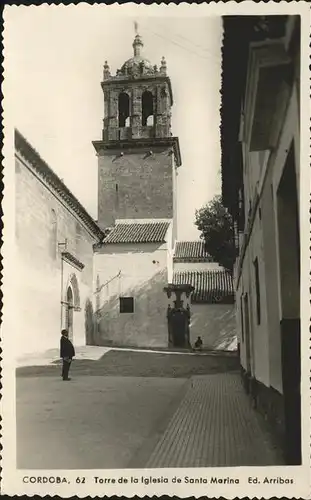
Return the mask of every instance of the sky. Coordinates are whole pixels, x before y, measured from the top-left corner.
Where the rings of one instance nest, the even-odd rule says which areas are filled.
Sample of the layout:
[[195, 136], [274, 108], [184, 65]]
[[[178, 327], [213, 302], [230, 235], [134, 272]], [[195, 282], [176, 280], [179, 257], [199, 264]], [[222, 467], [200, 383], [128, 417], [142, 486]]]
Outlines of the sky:
[[168, 75], [171, 79], [174, 101], [172, 112], [172, 133], [179, 137], [182, 160], [182, 165], [178, 170], [177, 198], [178, 210], [178, 240], [198, 239], [200, 235], [194, 224], [194, 213], [220, 191], [220, 99], [222, 26], [220, 17], [159, 17], [141, 16], [139, 10], [132, 16], [112, 15], [106, 6], [80, 4], [69, 8], [63, 5], [9, 8], [5, 30], [8, 74], [10, 78], [10, 91], [15, 126], [26, 138], [75, 195], [93, 217], [97, 220], [97, 159], [91, 141], [101, 139], [104, 110], [104, 101], [101, 85], [104, 61], [108, 60], [112, 74], [133, 54], [134, 20], [138, 22], [138, 31], [144, 42], [143, 55], [159, 67], [162, 56], [166, 58]]

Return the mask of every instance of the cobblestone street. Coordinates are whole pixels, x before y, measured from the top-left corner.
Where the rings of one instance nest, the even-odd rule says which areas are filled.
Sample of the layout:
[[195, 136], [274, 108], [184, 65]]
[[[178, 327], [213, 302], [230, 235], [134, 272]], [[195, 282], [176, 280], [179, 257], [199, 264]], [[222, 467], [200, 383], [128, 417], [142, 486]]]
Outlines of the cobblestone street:
[[262, 417], [254, 411], [241, 385], [235, 355], [202, 355], [149, 353], [111, 350], [97, 360], [78, 359], [73, 365], [71, 382], [63, 383], [59, 376], [60, 365], [54, 363], [47, 366], [22, 367], [17, 370], [17, 456], [19, 468], [74, 469], [185, 467], [264, 465], [282, 465], [282, 458]]
[[249, 466], [261, 466], [274, 465], [282, 463], [282, 459], [278, 450], [273, 444], [260, 415], [254, 412], [242, 388], [238, 374], [230, 373], [192, 377], [187, 392], [177, 410], [147, 463], [147, 467], [154, 468], [178, 467]]

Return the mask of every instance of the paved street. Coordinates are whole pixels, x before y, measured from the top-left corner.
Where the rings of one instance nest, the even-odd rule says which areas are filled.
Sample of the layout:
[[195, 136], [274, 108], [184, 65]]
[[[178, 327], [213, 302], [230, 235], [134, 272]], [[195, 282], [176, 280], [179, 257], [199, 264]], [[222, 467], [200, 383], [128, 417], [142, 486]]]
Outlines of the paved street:
[[[226, 372], [238, 369], [238, 365], [237, 356], [232, 353], [225, 353], [223, 354], [215, 352], [208, 355], [204, 353], [200, 354], [167, 353], [135, 351], [131, 350], [114, 350], [114, 348], [98, 359], [76, 359], [73, 361], [72, 370], [73, 377], [88, 375], [97, 376], [101, 375], [120, 376], [163, 377], [173, 378], [178, 377], [187, 378], [193, 375]], [[48, 366], [23, 366], [17, 369], [18, 376], [46, 376], [58, 377], [60, 372], [60, 362], [58, 357], [58, 360], [48, 364]]]
[[278, 449], [273, 443], [272, 438], [260, 415], [252, 409], [241, 385], [239, 374], [222, 374], [194, 377], [192, 378], [186, 394], [162, 436], [148, 461], [147, 466], [151, 468], [184, 467], [264, 466], [281, 464], [283, 460]]
[[187, 380], [161, 378], [83, 376], [64, 384], [60, 379], [48, 377], [18, 378], [18, 408], [17, 412], [18, 428], [18, 467], [51, 469], [56, 468], [124, 468], [152, 433], [156, 435], [163, 419], [174, 409], [174, 400], [182, 395]]
[[133, 352], [111, 350], [97, 360], [79, 359], [72, 366], [72, 381], [64, 383], [59, 377], [60, 366], [55, 363], [48, 366], [21, 367], [17, 371], [17, 455], [19, 468], [68, 468], [126, 468], [237, 465], [256, 465], [281, 464], [282, 460], [262, 419], [252, 408], [240, 384], [236, 357], [232, 355], [195, 355]]

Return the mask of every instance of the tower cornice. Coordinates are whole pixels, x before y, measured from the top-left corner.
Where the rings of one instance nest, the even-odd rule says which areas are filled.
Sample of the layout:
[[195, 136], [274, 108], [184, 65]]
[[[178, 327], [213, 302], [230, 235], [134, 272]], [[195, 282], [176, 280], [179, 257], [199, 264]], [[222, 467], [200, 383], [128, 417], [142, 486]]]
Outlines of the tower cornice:
[[92, 143], [95, 149], [98, 154], [104, 150], [116, 150], [120, 151], [128, 149], [143, 149], [157, 147], [169, 147], [173, 148], [176, 164], [177, 167], [181, 166], [181, 156], [178, 137], [172, 136], [172, 137], [140, 139], [121, 140], [115, 141], [93, 141]]

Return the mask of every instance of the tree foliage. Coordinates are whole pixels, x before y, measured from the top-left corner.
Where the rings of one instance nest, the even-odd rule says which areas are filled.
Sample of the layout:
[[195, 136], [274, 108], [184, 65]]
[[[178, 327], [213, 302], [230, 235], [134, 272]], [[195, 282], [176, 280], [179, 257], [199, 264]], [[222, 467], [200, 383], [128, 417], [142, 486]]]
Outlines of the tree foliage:
[[236, 255], [234, 236], [233, 223], [232, 217], [223, 205], [222, 203], [221, 196], [215, 196], [208, 204], [195, 212], [195, 223], [201, 234], [201, 236], [205, 243], [205, 248], [212, 258], [222, 266], [231, 272], [233, 271], [233, 267]]

